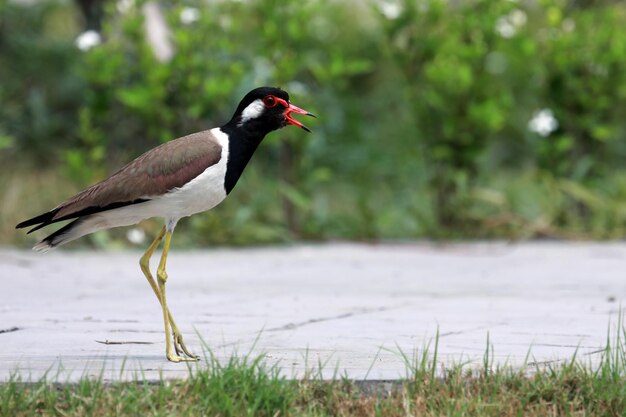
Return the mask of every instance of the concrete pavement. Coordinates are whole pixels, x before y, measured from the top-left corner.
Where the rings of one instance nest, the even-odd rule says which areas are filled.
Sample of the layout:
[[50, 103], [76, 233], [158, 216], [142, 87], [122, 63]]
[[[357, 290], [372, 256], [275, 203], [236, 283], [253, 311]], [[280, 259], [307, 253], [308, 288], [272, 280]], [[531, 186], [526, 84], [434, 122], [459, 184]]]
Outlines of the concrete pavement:
[[[440, 245], [417, 243], [372, 245], [331, 244], [245, 249], [221, 249], [187, 252], [172, 250], [168, 260], [168, 302], [191, 350], [202, 355], [202, 338], [219, 360], [227, 360], [232, 354], [265, 353], [269, 365], [277, 365], [286, 376], [297, 377], [321, 363], [326, 378], [336, 373], [357, 379], [393, 379], [405, 376], [406, 368], [402, 353], [411, 356], [429, 343], [439, 330], [439, 360], [444, 366], [464, 362], [481, 366], [489, 335], [496, 363], [521, 366], [529, 353], [531, 362], [569, 360], [576, 351], [580, 359], [596, 363], [606, 340], [610, 322], [615, 323], [626, 294], [626, 243], [483, 243]], [[47, 373], [49, 378], [68, 382], [86, 375], [102, 375], [107, 380], [129, 379], [138, 375], [148, 379], [184, 377], [189, 373], [187, 366], [165, 361], [161, 308], [138, 267], [140, 252], [75, 252], [59, 250], [43, 254], [4, 248], [0, 250], [0, 382], [17, 370], [26, 379], [36, 380]]]

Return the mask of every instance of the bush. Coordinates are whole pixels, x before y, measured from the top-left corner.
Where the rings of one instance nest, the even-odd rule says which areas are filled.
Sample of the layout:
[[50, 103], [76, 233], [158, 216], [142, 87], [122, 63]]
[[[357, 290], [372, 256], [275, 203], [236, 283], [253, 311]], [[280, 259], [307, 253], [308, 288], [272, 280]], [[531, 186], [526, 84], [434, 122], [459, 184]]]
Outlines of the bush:
[[[104, 29], [106, 43], [86, 53], [82, 74], [89, 86], [87, 105], [81, 112], [83, 147], [70, 150], [76, 157], [73, 166], [78, 176], [92, 180], [102, 177], [102, 172], [77, 173], [82, 167], [101, 166], [104, 156], [119, 163], [158, 143], [189, 133], [225, 123], [240, 99], [249, 90], [260, 85], [279, 85], [291, 92], [293, 102], [314, 112], [321, 110], [325, 121], [311, 138], [304, 137], [300, 131], [286, 129], [275, 134], [262, 147], [255, 159], [260, 160], [246, 174], [248, 186], [238, 198], [247, 205], [232, 206], [229, 230], [220, 233], [218, 224], [208, 216], [193, 225], [196, 230], [207, 231], [207, 239], [227, 242], [268, 241], [302, 236], [317, 237], [322, 235], [320, 223], [312, 219], [314, 203], [309, 196], [331, 179], [336, 168], [341, 168], [342, 160], [335, 157], [332, 144], [325, 142], [325, 137], [342, 136], [358, 115], [342, 110], [343, 96], [349, 96], [354, 78], [371, 70], [373, 49], [369, 45], [374, 41], [365, 30], [345, 24], [356, 12], [342, 4], [330, 1], [311, 2], [304, 4], [286, 4], [273, 1], [250, 2], [190, 2], [164, 9], [176, 53], [170, 61], [159, 62], [144, 38], [144, 18], [141, 8], [131, 8], [122, 14], [111, 8]], [[181, 16], [191, 13], [197, 20], [185, 23]], [[94, 155], [89, 164], [84, 164], [84, 155]], [[335, 114], [326, 114], [326, 104]], [[337, 29], [340, 25], [349, 29], [344, 32]], [[263, 175], [264, 181], [251, 179]], [[354, 136], [350, 142], [359, 142]]]
[[609, 174], [623, 163], [626, 153], [626, 79], [626, 33], [618, 28], [626, 25], [626, 7], [622, 4], [612, 7], [597, 7], [590, 9], [574, 9], [570, 11], [552, 6], [548, 10], [542, 35], [539, 40], [546, 74], [541, 97], [547, 107], [552, 108], [559, 123], [559, 129], [547, 140], [540, 140], [534, 144], [539, 167], [557, 175], [577, 180], [583, 180]]
[[2, 2], [0, 50], [8, 66], [0, 66], [2, 77], [0, 119], [0, 148], [4, 155], [28, 155], [30, 159], [63, 161], [66, 175], [82, 186], [100, 179], [132, 157], [161, 142], [226, 122], [242, 94], [258, 85], [280, 85], [291, 93], [293, 102], [320, 115], [309, 137], [294, 129], [284, 129], [268, 137], [231, 197], [218, 209], [182, 223], [179, 239], [197, 244], [271, 242], [294, 238], [316, 239], [335, 238], [364, 239], [435, 237], [618, 237], [626, 230], [626, 190], [622, 162], [626, 154], [625, 128], [626, 104], [626, 4], [619, 2], [516, 1], [474, 0], [459, 2], [436, 0], [281, 2], [273, 0], [238, 2], [195, 1], [160, 3], [170, 31], [174, 54], [170, 60], [159, 61], [145, 38], [143, 3], [107, 3], [101, 45], [81, 53], [74, 47], [75, 26], [66, 25], [60, 34], [50, 38], [50, 19], [71, 20], [75, 12], [51, 2], [25, 7]]
[[[616, 29], [626, 24], [626, 9], [622, 2], [579, 9], [565, 2], [547, 0], [540, 3], [479, 0], [457, 3], [435, 0], [420, 2], [404, 0], [391, 16], [385, 16], [385, 7], [379, 14], [393, 58], [404, 74], [415, 122], [415, 133], [420, 140], [430, 176], [430, 188], [436, 195], [434, 206], [438, 230], [457, 232], [459, 227], [472, 229], [468, 192], [485, 176], [503, 169], [533, 165], [557, 177], [572, 178], [579, 181], [594, 180], [619, 166], [624, 156], [624, 95], [626, 55], [624, 31]], [[528, 120], [541, 108], [548, 108], [558, 122], [558, 128], [541, 135], [527, 131]], [[575, 210], [579, 204], [565, 208]]]
[[[404, 0], [397, 16], [390, 17], [380, 14], [392, 55], [405, 77], [404, 89], [409, 97], [414, 118], [414, 129], [429, 168], [429, 182], [435, 194], [435, 209], [438, 226], [444, 230], [453, 229], [467, 221], [459, 195], [461, 191], [474, 185], [479, 174], [481, 158], [490, 145], [520, 129], [514, 117], [520, 103], [528, 102], [537, 89], [527, 83], [537, 70], [535, 65], [537, 49], [534, 41], [524, 26], [526, 14], [516, 3], [485, 0], [463, 2], [455, 4], [442, 0], [419, 2]], [[507, 33], [498, 33], [498, 28], [505, 21], [509, 26]], [[512, 22], [516, 18], [521, 22]]]
[[78, 123], [77, 110], [82, 103], [84, 92], [84, 83], [77, 73], [77, 68], [80, 64], [80, 55], [72, 41], [76, 26], [73, 22], [73, 9], [55, 2], [45, 2], [27, 6], [16, 5], [3, 0], [0, 5], [0, 149], [14, 157], [17, 153], [33, 158], [39, 163], [49, 163], [55, 159], [50, 157], [56, 150], [74, 146], [78, 136], [77, 127]]

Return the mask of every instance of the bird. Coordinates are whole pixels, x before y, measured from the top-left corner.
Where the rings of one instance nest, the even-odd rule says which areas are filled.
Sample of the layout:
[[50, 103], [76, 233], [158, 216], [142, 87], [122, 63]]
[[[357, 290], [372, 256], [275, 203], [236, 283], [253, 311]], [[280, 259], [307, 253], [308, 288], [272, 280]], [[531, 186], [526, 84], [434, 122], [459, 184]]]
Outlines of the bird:
[[[316, 117], [315, 115], [290, 103], [288, 92], [276, 87], [260, 87], [252, 90], [243, 97], [230, 120], [223, 126], [195, 133], [166, 142], [142, 154], [105, 179], [76, 194], [49, 211], [17, 224], [16, 229], [32, 227], [28, 234], [54, 223], [67, 220], [72, 221], [36, 244], [32, 250], [45, 252], [73, 240], [100, 230], [135, 224], [147, 218], [162, 218], [165, 224], [140, 259], [140, 268], [160, 303], [163, 315], [167, 360], [174, 362], [195, 361], [200, 359], [187, 349], [183, 337], [167, 305], [166, 292], [167, 273], [166, 265], [173, 232], [179, 219], [212, 209], [224, 200], [234, 188], [252, 156], [266, 135], [288, 125], [294, 125], [308, 132], [309, 128], [292, 117], [293, 113]], [[163, 241], [163, 247], [154, 280], [149, 264], [152, 255]]]

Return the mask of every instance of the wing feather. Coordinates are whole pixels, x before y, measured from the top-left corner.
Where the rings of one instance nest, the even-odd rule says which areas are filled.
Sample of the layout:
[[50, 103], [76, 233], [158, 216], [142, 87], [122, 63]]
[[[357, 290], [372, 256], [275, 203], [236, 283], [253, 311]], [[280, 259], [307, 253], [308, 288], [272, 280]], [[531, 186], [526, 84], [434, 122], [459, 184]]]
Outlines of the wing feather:
[[146, 201], [175, 189], [183, 186], [211, 166], [219, 162], [222, 152], [221, 146], [211, 131], [207, 130], [176, 139], [163, 144], [143, 154], [123, 167], [108, 178], [82, 191], [59, 205], [55, 209], [18, 224], [17, 228], [39, 224], [38, 228], [56, 222]]

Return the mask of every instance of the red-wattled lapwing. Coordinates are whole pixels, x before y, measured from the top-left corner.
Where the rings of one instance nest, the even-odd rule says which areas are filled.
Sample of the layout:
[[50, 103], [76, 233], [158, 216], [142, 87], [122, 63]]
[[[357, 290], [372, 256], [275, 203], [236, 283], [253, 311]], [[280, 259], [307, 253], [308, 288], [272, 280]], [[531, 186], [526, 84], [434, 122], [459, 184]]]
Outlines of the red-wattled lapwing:
[[[172, 233], [180, 218], [211, 209], [224, 200], [234, 187], [251, 157], [266, 134], [290, 124], [309, 130], [306, 126], [291, 117], [291, 113], [314, 115], [289, 103], [289, 94], [278, 88], [262, 87], [250, 91], [239, 104], [231, 120], [222, 127], [195, 133], [163, 144], [143, 154], [104, 180], [79, 193], [50, 211], [18, 224], [16, 228], [35, 226], [29, 233], [53, 223], [70, 219], [74, 220], [38, 243], [33, 249], [44, 252], [70, 241], [99, 230], [134, 224], [151, 217], [164, 217], [165, 225], [140, 260], [141, 269], [161, 304], [165, 327], [167, 359], [174, 362], [197, 360], [186, 348], [182, 335], [167, 307], [165, 287], [167, 279], [166, 264]], [[149, 259], [164, 238], [164, 244], [155, 282], [149, 268]], [[175, 355], [169, 336], [171, 326]]]

